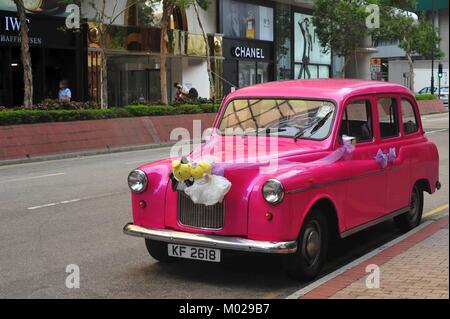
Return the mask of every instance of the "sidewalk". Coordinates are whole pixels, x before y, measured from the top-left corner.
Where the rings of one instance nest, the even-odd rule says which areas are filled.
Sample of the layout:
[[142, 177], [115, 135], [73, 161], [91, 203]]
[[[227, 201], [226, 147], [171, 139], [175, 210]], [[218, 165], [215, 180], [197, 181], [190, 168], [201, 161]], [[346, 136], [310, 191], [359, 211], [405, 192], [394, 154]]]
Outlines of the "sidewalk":
[[[381, 252], [377, 253], [330, 278], [325, 280], [319, 285], [304, 289], [294, 297], [302, 299], [370, 299], [374, 298], [403, 299], [423, 299], [427, 298], [438, 299], [449, 299], [449, 217], [445, 216], [424, 226], [413, 232], [387, 248], [381, 248]], [[367, 265], [378, 265], [380, 272], [380, 287], [371, 289], [366, 286], [366, 281], [369, 274], [366, 270]]]

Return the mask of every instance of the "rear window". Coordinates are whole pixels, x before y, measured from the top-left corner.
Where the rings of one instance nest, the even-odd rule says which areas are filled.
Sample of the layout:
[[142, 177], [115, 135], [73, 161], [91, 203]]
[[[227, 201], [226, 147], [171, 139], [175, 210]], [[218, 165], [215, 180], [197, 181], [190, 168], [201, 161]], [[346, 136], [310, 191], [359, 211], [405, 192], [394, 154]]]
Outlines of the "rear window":
[[413, 105], [407, 100], [406, 99], [402, 99], [402, 109], [403, 125], [404, 133], [407, 134], [411, 134], [417, 132], [418, 130], [417, 116], [414, 109]]

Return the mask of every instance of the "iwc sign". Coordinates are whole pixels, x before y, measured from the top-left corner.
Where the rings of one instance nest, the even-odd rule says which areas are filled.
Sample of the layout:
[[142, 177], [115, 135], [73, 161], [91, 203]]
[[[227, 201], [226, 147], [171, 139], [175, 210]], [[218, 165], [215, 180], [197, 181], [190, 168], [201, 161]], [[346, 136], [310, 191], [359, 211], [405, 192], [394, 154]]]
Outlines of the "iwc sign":
[[[20, 44], [21, 38], [19, 33], [20, 31], [20, 21], [18, 17], [5, 16], [1, 17], [0, 24], [0, 32], [7, 32], [5, 33], [0, 33], [0, 43]], [[29, 41], [31, 45], [42, 45], [42, 38], [30, 36]], [[31, 19], [26, 19], [28, 26], [31, 32]]]
[[232, 55], [237, 58], [260, 59], [265, 59], [264, 52], [265, 51], [261, 48], [251, 48], [242, 46], [239, 46], [232, 48]]

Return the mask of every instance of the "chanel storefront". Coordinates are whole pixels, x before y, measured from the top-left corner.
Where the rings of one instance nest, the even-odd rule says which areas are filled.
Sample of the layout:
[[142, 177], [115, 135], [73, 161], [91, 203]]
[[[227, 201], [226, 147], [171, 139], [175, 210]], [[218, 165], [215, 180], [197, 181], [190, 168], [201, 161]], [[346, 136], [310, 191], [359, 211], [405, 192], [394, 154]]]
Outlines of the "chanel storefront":
[[324, 51], [316, 33], [312, 18], [311, 1], [297, 0], [293, 6], [286, 1], [272, 1], [250, 0], [243, 1], [231, 0], [219, 0], [219, 32], [224, 35], [223, 46], [223, 54], [225, 59], [223, 63], [223, 80], [224, 94], [229, 93], [233, 87], [239, 88], [254, 84], [275, 80], [328, 78], [333, 76], [332, 54]]
[[[53, 16], [40, 13], [27, 15], [29, 25], [30, 51], [33, 71], [34, 95], [33, 99], [35, 103], [47, 98], [58, 98], [58, 82], [63, 79], [68, 80], [72, 91], [74, 100], [84, 100], [86, 91], [85, 64], [85, 42], [81, 32], [73, 32], [65, 29], [65, 18], [61, 16]], [[19, 33], [20, 25], [16, 11], [0, 11], [0, 106], [21, 106], [23, 101], [23, 74], [20, 49], [21, 38]]]
[[232, 87], [239, 88], [249, 86], [254, 84], [267, 82], [273, 80], [273, 43], [265, 41], [256, 41], [240, 40], [228, 38], [223, 38], [224, 59], [223, 68], [223, 76], [225, 80], [223, 81], [224, 93], [227, 94], [232, 90]]
[[274, 15], [274, 6], [265, 1], [258, 1], [244, 2], [232, 0], [221, 0], [219, 9], [221, 13], [219, 20], [219, 31], [224, 35], [223, 42], [223, 92], [226, 96], [233, 88], [240, 88], [259, 83], [262, 83], [274, 80], [274, 27], [273, 23]]

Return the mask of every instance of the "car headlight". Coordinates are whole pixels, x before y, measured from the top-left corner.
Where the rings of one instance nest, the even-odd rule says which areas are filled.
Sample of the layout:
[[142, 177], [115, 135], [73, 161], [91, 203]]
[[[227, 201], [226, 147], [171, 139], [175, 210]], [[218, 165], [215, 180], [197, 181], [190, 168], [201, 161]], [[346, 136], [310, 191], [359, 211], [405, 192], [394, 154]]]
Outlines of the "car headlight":
[[281, 183], [277, 180], [273, 179], [271, 179], [264, 183], [264, 184], [262, 188], [262, 192], [263, 196], [266, 201], [267, 202], [271, 204], [277, 204], [281, 202], [283, 200], [285, 192], [283, 187]]
[[141, 193], [146, 190], [147, 184], [147, 176], [144, 171], [138, 170], [134, 170], [129, 174], [128, 179], [128, 183], [129, 187], [133, 192], [137, 193]]

